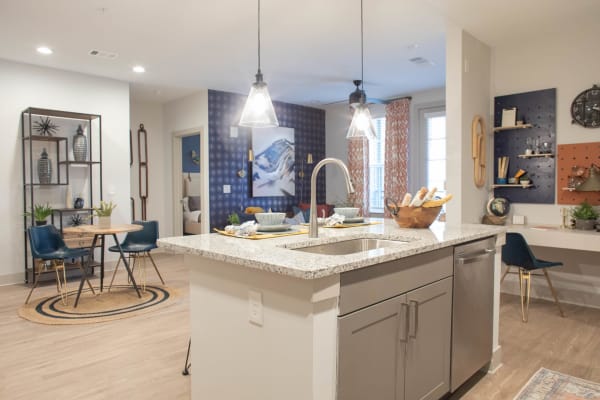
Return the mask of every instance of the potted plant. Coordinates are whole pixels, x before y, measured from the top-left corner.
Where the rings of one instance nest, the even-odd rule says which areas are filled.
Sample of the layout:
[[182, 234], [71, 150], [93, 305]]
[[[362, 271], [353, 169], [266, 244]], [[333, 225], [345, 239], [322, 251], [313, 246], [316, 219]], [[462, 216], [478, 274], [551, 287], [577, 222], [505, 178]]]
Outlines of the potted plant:
[[524, 175], [520, 177], [519, 182], [523, 187], [527, 187], [531, 182], [531, 181], [527, 174], [524, 174]]
[[234, 212], [233, 213], [228, 215], [227, 220], [230, 225], [240, 225], [240, 219], [238, 214]]
[[111, 217], [113, 209], [116, 208], [117, 205], [112, 202], [113, 201], [107, 202], [101, 201], [99, 207], [93, 207], [94, 215], [98, 217], [98, 227], [103, 228], [109, 228], [111, 225]]
[[585, 230], [593, 230], [596, 224], [596, 220], [599, 216], [599, 214], [586, 200], [578, 206], [571, 210], [571, 214], [575, 221], [575, 228]]
[[52, 215], [53, 210], [48, 203], [44, 205], [38, 204], [34, 205], [34, 210], [32, 214], [28, 212], [23, 215], [28, 216], [33, 215], [35, 221], [35, 225], [38, 226], [44, 225], [48, 222], [46, 220], [48, 216]]

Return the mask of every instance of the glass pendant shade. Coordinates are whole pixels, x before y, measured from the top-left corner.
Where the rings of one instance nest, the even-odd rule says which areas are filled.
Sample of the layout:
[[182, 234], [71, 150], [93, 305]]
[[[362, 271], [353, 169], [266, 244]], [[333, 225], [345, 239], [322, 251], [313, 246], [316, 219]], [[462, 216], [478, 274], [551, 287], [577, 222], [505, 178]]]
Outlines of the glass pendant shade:
[[269, 127], [277, 127], [279, 125], [269, 93], [267, 85], [262, 79], [262, 75], [260, 72], [256, 75], [257, 81], [251, 86], [249, 94], [242, 112], [239, 124], [241, 126], [260, 128]]
[[374, 125], [371, 116], [370, 111], [366, 104], [358, 104], [355, 108], [353, 117], [349, 128], [347, 134], [346, 138], [349, 139], [364, 137], [366, 137], [369, 139], [376, 139], [376, 133]]

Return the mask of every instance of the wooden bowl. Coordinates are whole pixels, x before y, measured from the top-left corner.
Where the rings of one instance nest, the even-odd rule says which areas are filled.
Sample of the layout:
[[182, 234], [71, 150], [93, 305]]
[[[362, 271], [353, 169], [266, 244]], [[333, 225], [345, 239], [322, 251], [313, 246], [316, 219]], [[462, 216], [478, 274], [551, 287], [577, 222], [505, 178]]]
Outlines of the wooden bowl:
[[442, 207], [438, 206], [439, 207], [398, 207], [396, 214], [392, 215], [397, 224], [402, 228], [428, 228], [437, 218]]

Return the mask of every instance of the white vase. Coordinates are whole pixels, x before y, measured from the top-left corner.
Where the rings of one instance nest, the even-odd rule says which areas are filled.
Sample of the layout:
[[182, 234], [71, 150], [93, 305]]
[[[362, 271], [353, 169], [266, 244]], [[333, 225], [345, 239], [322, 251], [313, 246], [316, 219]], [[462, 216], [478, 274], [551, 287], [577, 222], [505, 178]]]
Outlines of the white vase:
[[98, 219], [97, 224], [98, 227], [103, 229], [110, 228], [111, 226], [111, 216], [100, 216], [96, 218]]

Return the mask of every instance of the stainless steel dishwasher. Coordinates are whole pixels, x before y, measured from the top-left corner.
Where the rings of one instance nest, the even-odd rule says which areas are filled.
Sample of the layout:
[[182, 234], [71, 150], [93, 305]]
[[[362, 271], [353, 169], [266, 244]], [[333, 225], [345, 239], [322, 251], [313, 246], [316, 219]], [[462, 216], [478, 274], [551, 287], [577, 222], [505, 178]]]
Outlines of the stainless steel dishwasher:
[[454, 279], [453, 302], [452, 333], [451, 376], [450, 387], [452, 393], [468, 379], [491, 360], [492, 354], [493, 326], [493, 289], [495, 242], [495, 238], [491, 237], [455, 247], [454, 256]]

